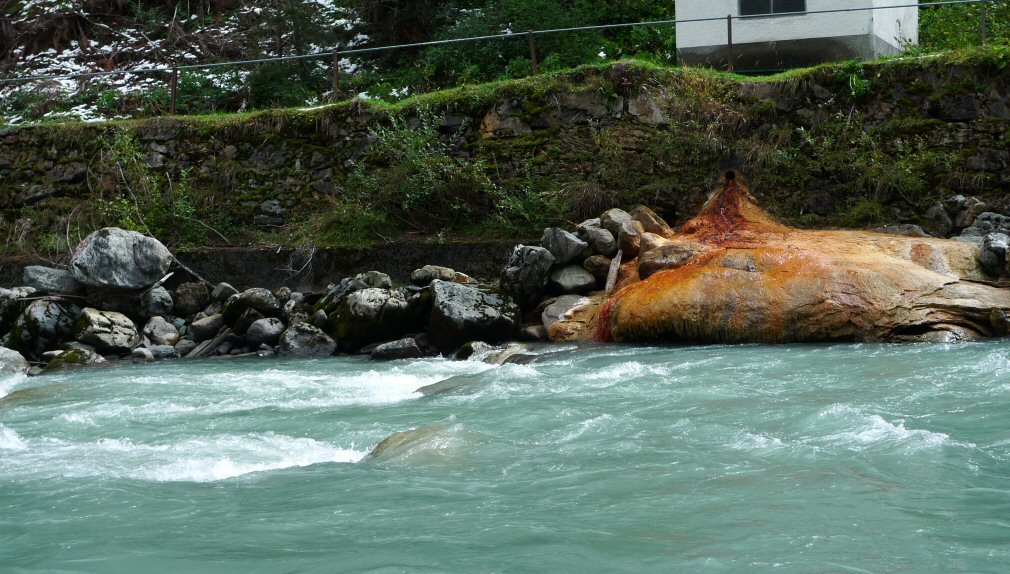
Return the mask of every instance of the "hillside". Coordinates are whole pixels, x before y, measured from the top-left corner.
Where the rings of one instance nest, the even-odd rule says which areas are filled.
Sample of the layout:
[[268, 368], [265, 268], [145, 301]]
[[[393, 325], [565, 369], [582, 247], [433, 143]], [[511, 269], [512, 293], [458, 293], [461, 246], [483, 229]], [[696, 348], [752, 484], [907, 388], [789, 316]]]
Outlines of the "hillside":
[[[490, 0], [151, 0], [0, 0], [0, 72], [9, 78], [144, 69], [323, 53], [315, 59], [185, 70], [179, 76], [178, 113], [199, 114], [313, 105], [355, 97], [398, 101], [413, 94], [466, 85], [525, 77], [533, 71], [525, 30], [674, 19], [674, 2], [539, 0], [497, 2]], [[8, 125], [29, 122], [91, 121], [164, 115], [170, 108], [169, 74], [153, 73], [0, 84], [0, 120]], [[537, 43], [541, 70], [556, 71], [630, 57], [664, 66], [675, 65], [675, 35], [670, 25], [542, 36]], [[979, 44], [980, 8], [977, 4], [925, 8], [920, 12], [922, 45], [912, 51], [917, 55]], [[333, 94], [331, 50], [381, 46], [514, 32], [513, 38], [341, 58], [342, 80], [339, 93]], [[988, 34], [991, 43], [1007, 40], [1010, 4], [990, 6]]]

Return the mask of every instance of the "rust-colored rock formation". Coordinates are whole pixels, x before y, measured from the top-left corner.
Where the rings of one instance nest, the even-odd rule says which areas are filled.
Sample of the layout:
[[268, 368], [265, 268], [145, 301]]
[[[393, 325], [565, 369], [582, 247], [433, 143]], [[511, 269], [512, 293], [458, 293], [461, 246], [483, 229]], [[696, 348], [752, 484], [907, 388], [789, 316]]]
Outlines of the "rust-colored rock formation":
[[800, 230], [781, 225], [759, 208], [744, 187], [731, 180], [705, 204], [700, 214], [677, 231], [650, 240], [614, 296], [598, 309], [586, 309], [581, 323], [599, 339], [620, 342], [666, 341], [696, 343], [771, 343], [837, 341], [952, 341], [1007, 335], [1010, 312], [1010, 290], [985, 275], [976, 260], [977, 246], [945, 239], [917, 238], [854, 230]]

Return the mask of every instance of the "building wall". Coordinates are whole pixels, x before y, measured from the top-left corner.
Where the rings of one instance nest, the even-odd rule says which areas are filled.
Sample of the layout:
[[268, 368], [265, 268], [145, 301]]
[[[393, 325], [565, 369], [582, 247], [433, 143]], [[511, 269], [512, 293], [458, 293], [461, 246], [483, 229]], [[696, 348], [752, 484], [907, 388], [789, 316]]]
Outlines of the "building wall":
[[[853, 12], [849, 13], [782, 15], [733, 20], [733, 39], [735, 44], [742, 44], [830, 37], [841, 37], [867, 35], [871, 32], [872, 19], [869, 12]], [[711, 22], [698, 22], [678, 23], [677, 28], [678, 50], [727, 44], [727, 26], [725, 20]], [[739, 0], [678, 0], [678, 18], [723, 18], [727, 15], [739, 16]], [[845, 8], [870, 7], [872, 2], [888, 2], [892, 0], [807, 0], [807, 9], [811, 11]]]
[[[872, 11], [872, 23], [874, 36], [878, 39], [878, 53], [893, 53], [900, 52], [904, 44], [918, 44], [918, 9], [914, 7], [906, 7]], [[910, 4], [905, 0], [873, 0], [874, 7], [905, 5]], [[886, 47], [880, 43], [886, 43]]]

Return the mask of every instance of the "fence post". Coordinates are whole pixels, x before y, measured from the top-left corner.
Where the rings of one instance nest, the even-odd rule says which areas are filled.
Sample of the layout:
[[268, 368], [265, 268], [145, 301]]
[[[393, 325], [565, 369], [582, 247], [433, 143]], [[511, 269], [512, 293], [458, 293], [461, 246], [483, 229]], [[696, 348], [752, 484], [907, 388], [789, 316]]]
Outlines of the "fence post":
[[176, 115], [177, 105], [178, 79], [178, 68], [174, 67], [172, 69], [170, 82], [171, 86], [171, 92], [170, 115]]
[[333, 51], [333, 67], [332, 90], [331, 102], [336, 102], [339, 100], [340, 80], [339, 64], [340, 60], [339, 52], [336, 50]]
[[982, 42], [982, 46], [986, 46], [987, 36], [987, 27], [988, 23], [987, 18], [987, 8], [988, 2], [983, 0], [982, 5], [982, 27], [981, 32]]
[[532, 30], [528, 31], [528, 35], [532, 65], [533, 75], [538, 75], [539, 71], [539, 67], [536, 44], [535, 34]]
[[733, 72], [734, 70], [734, 58], [733, 35], [733, 19], [732, 14], [727, 14], [727, 29], [728, 51], [728, 71]]

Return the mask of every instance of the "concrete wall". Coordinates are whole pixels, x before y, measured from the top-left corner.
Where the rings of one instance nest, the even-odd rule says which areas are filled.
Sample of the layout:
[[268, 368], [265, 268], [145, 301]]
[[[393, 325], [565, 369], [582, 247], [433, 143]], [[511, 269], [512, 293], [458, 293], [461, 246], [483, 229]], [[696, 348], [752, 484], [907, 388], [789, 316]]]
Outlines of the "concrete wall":
[[[899, 53], [904, 44], [918, 44], [918, 8], [912, 7], [878, 10], [872, 11], [872, 27], [874, 36], [881, 42], [887, 43], [891, 50], [878, 48], [877, 56], [883, 53]], [[873, 0], [874, 7], [895, 6], [908, 4], [907, 0]]]

